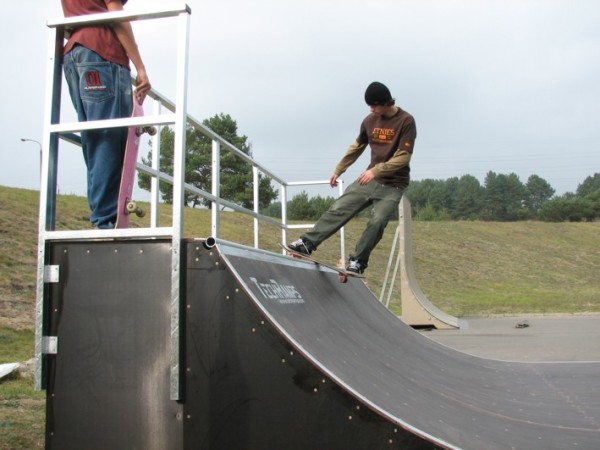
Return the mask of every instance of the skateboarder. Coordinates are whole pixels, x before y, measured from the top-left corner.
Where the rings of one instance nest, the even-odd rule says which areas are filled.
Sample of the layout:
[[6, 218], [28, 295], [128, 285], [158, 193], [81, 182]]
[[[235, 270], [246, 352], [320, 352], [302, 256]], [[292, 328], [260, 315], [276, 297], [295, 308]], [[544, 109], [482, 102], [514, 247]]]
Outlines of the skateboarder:
[[355, 252], [351, 255], [346, 271], [361, 273], [367, 268], [370, 254], [381, 238], [389, 220], [397, 209], [403, 193], [409, 184], [410, 176], [410, 162], [416, 136], [415, 120], [412, 116], [395, 105], [395, 100], [386, 86], [379, 82], [373, 82], [366, 89], [365, 100], [371, 112], [363, 121], [356, 141], [350, 146], [330, 177], [330, 185], [335, 188], [339, 176], [345, 172], [359, 157], [369, 144], [371, 151], [371, 158], [367, 169], [348, 187], [343, 195], [339, 197], [329, 210], [323, 214], [312, 229], [287, 246], [293, 250], [309, 255], [325, 240], [368, 206], [373, 205], [371, 216], [363, 233], [356, 244]]
[[[128, 117], [132, 114], [132, 90], [129, 61], [133, 63], [137, 71], [135, 101], [142, 103], [151, 86], [144, 64], [140, 55], [130, 23], [121, 22], [108, 25], [81, 27], [72, 30], [64, 50], [64, 70], [72, 101], [77, 112], [79, 121], [97, 120]], [[87, 169], [87, 193], [89, 206], [91, 211], [90, 220], [93, 226], [101, 229], [114, 228], [117, 214], [117, 203], [123, 158], [127, 136], [127, 127], [84, 131], [81, 134], [83, 154]], [[67, 17], [122, 10], [127, 0], [61, 0], [64, 15]]]

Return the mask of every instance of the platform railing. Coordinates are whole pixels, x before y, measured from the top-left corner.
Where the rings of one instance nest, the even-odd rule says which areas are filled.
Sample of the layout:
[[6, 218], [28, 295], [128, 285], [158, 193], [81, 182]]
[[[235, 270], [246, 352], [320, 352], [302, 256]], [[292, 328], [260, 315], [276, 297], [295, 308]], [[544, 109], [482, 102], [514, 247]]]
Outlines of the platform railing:
[[[253, 244], [255, 248], [259, 248], [260, 223], [265, 223], [281, 228], [281, 243], [288, 242], [287, 229], [304, 229], [312, 227], [314, 223], [289, 224], [287, 213], [287, 204], [290, 187], [329, 185], [329, 180], [287, 181], [277, 175], [206, 126], [199, 120], [189, 113], [185, 123], [212, 140], [211, 171], [211, 192], [206, 191], [188, 183], [183, 184], [184, 191], [198, 196], [211, 202], [211, 236], [221, 238], [220, 225], [220, 214], [222, 209], [239, 212], [253, 218]], [[252, 167], [253, 181], [253, 209], [247, 208], [220, 196], [221, 153], [223, 149], [234, 155], [248, 164]], [[280, 220], [260, 213], [259, 208], [260, 204], [259, 197], [260, 175], [268, 177], [272, 183], [279, 185], [282, 208]], [[137, 170], [150, 176], [152, 181], [158, 186], [158, 180], [173, 184], [175, 178], [159, 170], [160, 152], [160, 132], [152, 137], [152, 167], [137, 162]], [[163, 95], [154, 89], [148, 94], [154, 101], [153, 111], [160, 111], [164, 109], [174, 111], [176, 106]], [[151, 211], [156, 211], [159, 201], [159, 192], [152, 184], [151, 189]], [[342, 194], [345, 188], [341, 178], [338, 182], [338, 196]], [[345, 249], [342, 244], [340, 251], [342, 259], [344, 257]], [[150, 221], [154, 226], [158, 226], [158, 219]], [[344, 230], [340, 230], [343, 242]]]
[[[143, 239], [170, 238], [172, 242], [171, 275], [171, 397], [176, 400], [181, 397], [179, 377], [180, 271], [184, 219], [183, 215], [185, 192], [193, 193], [211, 202], [211, 229], [209, 235], [220, 239], [220, 215], [223, 207], [253, 217], [254, 247], [259, 248], [259, 222], [267, 223], [281, 228], [281, 243], [288, 242], [288, 229], [311, 228], [313, 223], [289, 224], [287, 216], [288, 187], [328, 185], [329, 180], [287, 182], [224, 139], [187, 113], [187, 86], [190, 8], [185, 3], [169, 8], [146, 8], [142, 11], [105, 13], [87, 16], [48, 20], [49, 34], [43, 147], [38, 238], [38, 259], [36, 301], [35, 375], [34, 384], [37, 389], [44, 389], [42, 373], [43, 356], [52, 345], [50, 336], [44, 336], [44, 297], [51, 272], [46, 265], [46, 250], [48, 242], [67, 240], [94, 239]], [[176, 101], [171, 101], [154, 89], [147, 94], [152, 101], [151, 114], [142, 117], [65, 123], [60, 122], [64, 28], [122, 21], [146, 20], [174, 18], [178, 21], [177, 50]], [[59, 140], [80, 144], [79, 132], [101, 128], [156, 125], [159, 130], [152, 138], [152, 156], [150, 166], [137, 162], [137, 170], [150, 176], [150, 227], [136, 228], [105, 230], [55, 230]], [[253, 177], [253, 210], [220, 197], [220, 156], [222, 148], [251, 165]], [[211, 193], [185, 182], [186, 129], [189, 124], [212, 140], [212, 178]], [[261, 214], [259, 210], [259, 184], [261, 174], [280, 186], [281, 221]], [[175, 138], [172, 175], [160, 171], [160, 130], [164, 126], [172, 126]], [[173, 184], [173, 212], [170, 227], [159, 224], [160, 182]], [[340, 253], [345, 260], [345, 241], [342, 227]], [[343, 194], [343, 182], [339, 179], [338, 193]]]
[[[44, 335], [44, 298], [52, 271], [46, 265], [46, 249], [48, 241], [84, 239], [148, 238], [169, 237], [172, 241], [171, 276], [171, 395], [174, 400], [180, 398], [179, 368], [179, 325], [181, 244], [183, 231], [183, 179], [185, 160], [186, 116], [189, 27], [190, 8], [185, 3], [170, 7], [152, 7], [133, 12], [121, 11], [52, 20], [48, 21], [49, 34], [47, 55], [48, 61], [46, 77], [46, 97], [44, 109], [44, 124], [38, 236], [36, 308], [35, 367], [34, 384], [37, 389], [43, 389], [43, 355], [48, 353], [53, 338]], [[59, 141], [61, 137], [72, 142], [77, 140], [76, 133], [86, 130], [142, 125], [169, 125], [174, 127], [175, 137], [174, 167], [173, 178], [173, 208], [172, 223], [170, 227], [153, 227], [146, 229], [85, 230], [56, 231], [56, 206]], [[119, 22], [171, 18], [177, 21], [176, 106], [171, 113], [142, 117], [67, 123], [61, 123], [60, 118], [64, 35], [67, 28]]]

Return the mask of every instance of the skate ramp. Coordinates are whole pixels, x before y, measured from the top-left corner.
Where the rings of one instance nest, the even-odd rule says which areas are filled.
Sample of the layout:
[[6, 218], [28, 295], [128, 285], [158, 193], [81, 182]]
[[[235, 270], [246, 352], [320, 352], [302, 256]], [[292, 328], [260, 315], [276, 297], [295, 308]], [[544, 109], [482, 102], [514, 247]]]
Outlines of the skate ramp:
[[[234, 303], [250, 305], [258, 313], [252, 320], [257, 354], [264, 359], [275, 341], [282, 340], [292, 349], [290, 359], [300, 358], [322, 377], [322, 385], [333, 384], [337, 394], [323, 398], [319, 405], [328, 405], [332, 402], [348, 401], [348, 409], [370, 411], [384, 424], [385, 442], [371, 443], [370, 448], [555, 449], [563, 448], [596, 449], [600, 440], [600, 363], [515, 363], [483, 359], [458, 352], [429, 340], [398, 319], [379, 303], [361, 280], [351, 278], [347, 284], [339, 283], [337, 273], [310, 263], [221, 242], [210, 251], [215, 264], [207, 267], [219, 267], [221, 287], [234, 286], [239, 294]], [[247, 380], [258, 376], [239, 363]], [[203, 250], [199, 246], [189, 253], [200, 261]], [[239, 334], [239, 330], [230, 325], [219, 333]], [[328, 448], [345, 448], [340, 445], [328, 440]], [[298, 411], [298, 415], [319, 414], [315, 411]], [[324, 419], [321, 432], [327, 434], [328, 422]], [[280, 399], [279, 407], [286, 409], [286, 397]], [[223, 265], [230, 275], [223, 276]], [[292, 383], [289, 389], [290, 396], [295, 388]], [[241, 311], [229, 313], [239, 317]], [[214, 315], [216, 306], [209, 307]], [[246, 338], [239, 341], [246, 346]], [[246, 356], [237, 355], [240, 361]]]
[[416, 277], [412, 253], [412, 215], [410, 202], [405, 194], [399, 205], [399, 223], [398, 232], [400, 236], [401, 278], [402, 319], [408, 324], [416, 328], [431, 327], [442, 329], [468, 328], [467, 321], [448, 314], [435, 306], [422, 291]]

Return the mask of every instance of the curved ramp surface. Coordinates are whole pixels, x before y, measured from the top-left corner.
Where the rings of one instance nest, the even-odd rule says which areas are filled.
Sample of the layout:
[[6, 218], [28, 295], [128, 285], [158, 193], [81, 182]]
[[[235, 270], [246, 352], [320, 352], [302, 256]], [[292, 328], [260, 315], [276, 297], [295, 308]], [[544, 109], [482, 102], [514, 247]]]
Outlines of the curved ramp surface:
[[482, 359], [446, 348], [419, 334], [388, 311], [358, 278], [339, 284], [337, 273], [313, 264], [283, 256], [222, 243], [209, 251], [196, 244], [188, 245], [186, 344], [188, 370], [185, 415], [203, 418], [185, 432], [205, 448], [298, 448], [351, 449], [406, 448], [499, 449], [597, 449], [600, 442], [600, 363], [513, 363]]

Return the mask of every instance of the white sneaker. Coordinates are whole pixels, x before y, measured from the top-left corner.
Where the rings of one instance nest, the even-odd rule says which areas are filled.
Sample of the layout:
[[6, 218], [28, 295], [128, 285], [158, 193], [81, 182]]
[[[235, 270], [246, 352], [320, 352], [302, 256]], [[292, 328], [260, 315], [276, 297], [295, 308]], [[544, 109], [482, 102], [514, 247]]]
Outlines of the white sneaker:
[[288, 248], [296, 252], [307, 255], [310, 255], [314, 249], [313, 247], [309, 242], [305, 241], [301, 238], [289, 244], [288, 243]]
[[366, 267], [357, 260], [351, 259], [345, 271], [352, 272], [359, 274], [362, 274], [364, 271]]

